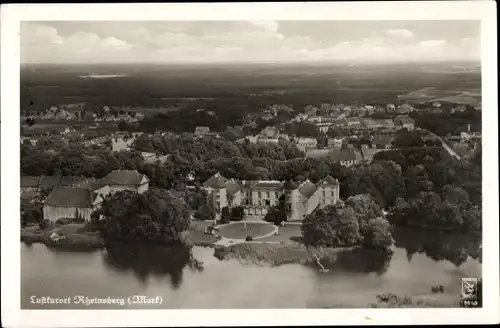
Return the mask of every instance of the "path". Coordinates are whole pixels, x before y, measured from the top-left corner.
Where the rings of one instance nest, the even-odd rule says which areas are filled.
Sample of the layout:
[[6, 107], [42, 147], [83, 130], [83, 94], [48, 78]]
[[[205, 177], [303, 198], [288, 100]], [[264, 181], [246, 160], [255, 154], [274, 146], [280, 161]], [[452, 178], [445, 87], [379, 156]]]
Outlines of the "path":
[[461, 156], [460, 156], [449, 146], [448, 145], [442, 138], [434, 133], [431, 132], [430, 134], [437, 139], [440, 140], [443, 146], [451, 156], [457, 158], [455, 159], [461, 160]]
[[[253, 238], [252, 241], [247, 241], [244, 239], [227, 238], [221, 235], [221, 239], [214, 243], [215, 246], [230, 246], [243, 243], [250, 243], [254, 241], [258, 241], [260, 239], [268, 237], [275, 234], [278, 230], [278, 226], [272, 225], [274, 230], [266, 234], [256, 237]], [[252, 221], [248, 220], [245, 222], [250, 223], [264, 224], [271, 225], [270, 223], [263, 221], [258, 221], [260, 220]], [[220, 228], [218, 227], [223, 226], [234, 224], [238, 224], [239, 222], [237, 221], [235, 222], [231, 222], [227, 224], [217, 226], [216, 228]]]

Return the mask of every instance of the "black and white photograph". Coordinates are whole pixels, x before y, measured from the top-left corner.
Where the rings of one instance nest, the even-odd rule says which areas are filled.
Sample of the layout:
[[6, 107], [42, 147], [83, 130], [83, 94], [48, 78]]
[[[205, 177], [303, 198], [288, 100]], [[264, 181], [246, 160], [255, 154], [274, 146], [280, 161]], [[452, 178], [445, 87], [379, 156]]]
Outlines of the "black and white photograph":
[[[456, 17], [438, 16], [430, 3], [428, 10], [394, 5], [393, 14], [373, 13], [377, 19], [367, 17], [377, 4], [357, 2], [351, 6], [330, 2], [333, 19], [317, 10], [299, 19], [299, 8], [315, 8], [306, 4], [275, 4], [266, 15], [249, 15], [266, 10], [265, 4], [227, 4], [228, 13], [209, 14], [210, 4], [173, 5], [166, 19], [148, 18], [153, 10], [138, 11], [121, 4], [124, 16], [117, 18], [98, 5], [61, 6], [61, 14], [50, 6], [20, 14], [17, 29], [9, 31], [2, 25], [2, 263], [2, 283], [16, 287], [4, 274], [4, 254], [9, 251], [19, 285], [15, 305], [20, 316], [52, 310], [52, 324], [63, 310], [111, 310], [117, 318], [132, 310], [207, 310], [183, 315], [204, 326], [203, 314], [214, 310], [225, 325], [248, 325], [247, 314], [237, 317], [231, 310], [275, 310], [278, 317], [281, 310], [329, 310], [330, 321], [316, 320], [333, 326], [336, 310], [359, 309], [358, 321], [375, 325], [377, 313], [390, 313], [393, 308], [449, 311], [469, 320], [498, 320], [498, 195], [496, 61], [495, 15], [482, 14], [496, 8], [487, 2], [460, 1]], [[16, 48], [5, 49], [4, 41], [17, 38]], [[418, 323], [427, 312], [420, 312], [409, 323]], [[365, 14], [350, 20], [354, 12], [364, 7]], [[8, 64], [4, 52], [12, 50], [13, 61]], [[163, 325], [169, 325], [169, 312], [165, 312]], [[288, 19], [280, 10], [293, 12]], [[482, 160], [483, 147], [486, 151], [486, 165]], [[308, 322], [316, 322], [312, 311]]]

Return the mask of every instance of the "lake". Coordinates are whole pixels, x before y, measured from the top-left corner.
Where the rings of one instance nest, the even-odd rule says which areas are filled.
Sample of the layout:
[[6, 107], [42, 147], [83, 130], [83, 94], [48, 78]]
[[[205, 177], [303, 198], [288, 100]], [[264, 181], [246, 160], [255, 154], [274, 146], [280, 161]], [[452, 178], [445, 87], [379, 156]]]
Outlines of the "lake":
[[[395, 253], [382, 270], [371, 272], [336, 266], [327, 273], [320, 273], [314, 268], [296, 264], [279, 266], [275, 268], [241, 264], [233, 260], [221, 261], [213, 257], [214, 249], [194, 246], [192, 254], [195, 258], [204, 262], [204, 270], [199, 271], [189, 265], [189, 251], [179, 248], [141, 247], [116, 248], [105, 251], [82, 253], [52, 250], [41, 244], [21, 245], [21, 301], [23, 309], [72, 309], [83, 308], [96, 309], [159, 308], [163, 309], [226, 308], [362, 308], [376, 302], [376, 294], [386, 292], [412, 296], [418, 299], [434, 299], [453, 302], [459, 300], [461, 289], [461, 277], [481, 277], [481, 264], [477, 259], [480, 254], [480, 242], [473, 238], [439, 233], [398, 230], [393, 234], [396, 241]], [[121, 305], [87, 304], [31, 304], [31, 297], [72, 298], [76, 295], [101, 298], [113, 297], [126, 299], [130, 296], [141, 295], [153, 298], [160, 295], [164, 301], [160, 305], [150, 304]], [[439, 284], [444, 286], [444, 294], [431, 294], [431, 287]]]

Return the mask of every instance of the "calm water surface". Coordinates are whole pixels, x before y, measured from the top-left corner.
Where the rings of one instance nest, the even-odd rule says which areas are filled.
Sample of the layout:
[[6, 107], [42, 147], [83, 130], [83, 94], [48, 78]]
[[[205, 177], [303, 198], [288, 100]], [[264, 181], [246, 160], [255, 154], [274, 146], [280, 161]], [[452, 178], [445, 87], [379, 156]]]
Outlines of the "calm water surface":
[[[474, 257], [478, 256], [479, 242], [459, 236], [400, 231], [394, 234], [396, 241], [396, 252], [383, 268], [377, 272], [347, 266], [337, 265], [327, 273], [320, 273], [315, 268], [299, 265], [286, 265], [273, 268], [245, 265], [235, 261], [220, 261], [213, 256], [213, 248], [193, 247], [193, 257], [204, 262], [204, 271], [197, 271], [189, 265], [189, 252], [181, 249], [143, 247], [84, 253], [56, 251], [46, 248], [43, 244], [21, 245], [21, 296], [22, 308], [91, 308], [95, 309], [116, 308], [161, 308], [170, 309], [193, 308], [288, 308], [365, 307], [376, 301], [375, 294], [383, 292], [411, 295], [417, 298], [429, 298], [452, 301], [459, 299], [462, 277], [481, 277], [481, 264]], [[150, 297], [162, 296], [164, 302], [160, 305], [147, 304], [128, 306], [94, 304], [89, 306], [81, 305], [44, 305], [30, 304], [31, 296], [72, 297], [76, 295], [104, 298], [108, 297], [125, 298], [134, 295], [144, 295]], [[443, 284], [445, 290], [444, 294], [431, 294], [431, 285]]]

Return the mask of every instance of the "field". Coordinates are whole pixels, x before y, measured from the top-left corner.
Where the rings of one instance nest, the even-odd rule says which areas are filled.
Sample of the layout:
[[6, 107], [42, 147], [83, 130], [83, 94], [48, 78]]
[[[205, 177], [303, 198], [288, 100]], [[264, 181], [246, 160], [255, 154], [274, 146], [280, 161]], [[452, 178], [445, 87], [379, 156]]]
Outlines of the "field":
[[[481, 103], [481, 95], [480, 88], [474, 84], [469, 86], [470, 90], [446, 90], [430, 87], [423, 88], [398, 97], [401, 101], [407, 101], [411, 103], [415, 103], [444, 102], [475, 106]], [[465, 84], [462, 88], [466, 88]]]
[[[229, 111], [256, 111], [269, 104], [284, 103], [299, 107], [309, 104], [319, 105], [324, 102], [345, 103], [393, 103], [398, 101], [398, 97], [419, 89], [412, 97], [433, 99], [460, 95], [454, 91], [478, 92], [480, 85], [480, 72], [455, 70], [443, 64], [374, 66], [322, 65], [280, 65], [263, 64], [259, 65], [194, 65], [190, 66], [140, 65], [98, 65], [90, 66], [22, 65], [21, 70], [21, 109], [44, 110], [52, 105], [85, 102], [90, 106], [108, 106], [140, 108], [145, 112], [170, 111], [180, 108], [203, 108], [217, 110], [223, 108]], [[101, 79], [84, 79], [79, 76], [98, 75], [125, 75], [121, 77]], [[429, 96], [421, 95], [434, 89]]]

